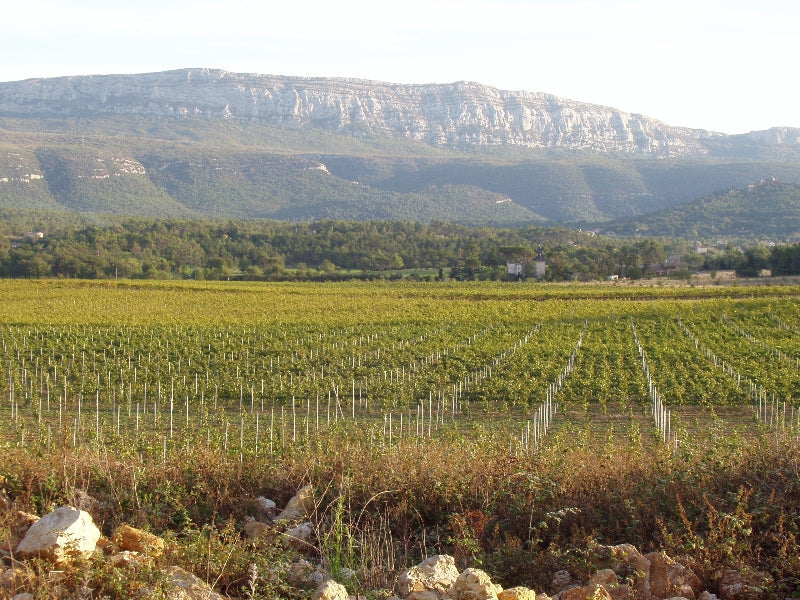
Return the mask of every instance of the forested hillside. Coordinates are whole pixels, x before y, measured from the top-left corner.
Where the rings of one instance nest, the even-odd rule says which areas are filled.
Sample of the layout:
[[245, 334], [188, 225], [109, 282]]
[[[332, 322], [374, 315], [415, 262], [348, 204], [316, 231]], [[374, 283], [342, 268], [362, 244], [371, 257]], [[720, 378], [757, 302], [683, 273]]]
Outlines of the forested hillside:
[[800, 184], [782, 182], [773, 178], [740, 188], [723, 191], [643, 217], [625, 219], [604, 228], [615, 233], [661, 236], [673, 236], [698, 239], [731, 236], [772, 241], [797, 241], [800, 237]]
[[91, 119], [0, 119], [0, 207], [151, 217], [311, 220], [319, 219], [444, 221], [463, 224], [515, 226], [546, 223], [588, 226], [623, 217], [639, 216], [715, 192], [773, 177], [800, 184], [800, 160], [772, 156], [676, 159], [659, 160], [610, 154], [545, 151], [511, 147], [456, 151], [382, 137], [359, 138], [317, 129], [298, 130], [263, 124], [134, 116], [106, 117]]

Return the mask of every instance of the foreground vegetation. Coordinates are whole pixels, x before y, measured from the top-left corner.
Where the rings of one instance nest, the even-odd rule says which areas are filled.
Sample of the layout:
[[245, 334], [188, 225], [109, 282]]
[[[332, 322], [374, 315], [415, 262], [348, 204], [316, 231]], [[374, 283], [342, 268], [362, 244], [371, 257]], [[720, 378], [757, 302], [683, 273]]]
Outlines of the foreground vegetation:
[[[159, 563], [183, 566], [231, 597], [306, 598], [311, 590], [287, 576], [293, 554], [277, 541], [243, 539], [240, 529], [261, 495], [283, 505], [305, 482], [315, 484], [317, 537], [312, 554], [334, 572], [356, 571], [348, 586], [362, 593], [391, 587], [399, 571], [432, 553], [453, 553], [461, 566], [480, 565], [500, 581], [546, 590], [556, 569], [586, 574], [600, 559], [593, 546], [625, 542], [683, 557], [713, 592], [723, 566], [750, 572], [769, 598], [783, 598], [800, 593], [798, 397], [800, 386], [800, 289], [793, 287], [723, 288], [374, 283], [321, 284], [40, 281], [0, 281], [2, 353], [0, 487], [8, 505], [39, 514], [89, 495], [98, 524], [106, 535], [123, 522], [164, 535], [169, 545]], [[122, 598], [134, 588], [158, 586], [158, 562], [121, 576], [93, 559], [72, 574], [71, 589], [92, 588], [97, 596]], [[32, 562], [30, 579], [47, 588], [47, 565]], [[0, 539], [10, 536], [10, 524], [0, 522]]]

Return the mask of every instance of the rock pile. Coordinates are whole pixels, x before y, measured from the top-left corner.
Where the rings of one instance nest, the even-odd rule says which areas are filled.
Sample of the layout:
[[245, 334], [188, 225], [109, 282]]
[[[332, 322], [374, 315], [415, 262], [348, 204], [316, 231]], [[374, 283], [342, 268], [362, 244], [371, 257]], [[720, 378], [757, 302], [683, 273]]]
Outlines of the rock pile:
[[454, 558], [446, 555], [436, 555], [430, 557], [418, 565], [401, 573], [398, 582], [398, 590], [401, 596], [409, 600], [438, 600], [445, 597], [459, 575]]
[[[155, 560], [164, 556], [166, 547], [165, 540], [149, 532], [124, 524], [116, 528], [109, 539], [103, 538], [90, 513], [77, 507], [63, 506], [41, 518], [11, 508], [7, 500], [2, 507], [6, 527], [4, 539], [0, 543], [0, 597], [21, 600], [31, 596], [28, 590], [36, 584], [30, 580], [24, 562], [32, 557], [50, 561], [55, 568], [50, 574], [59, 574], [61, 568], [92, 557], [104, 557], [112, 567], [122, 570], [137, 568], [144, 564], [153, 565]], [[310, 485], [301, 489], [276, 518], [277, 506], [272, 500], [261, 498], [257, 499], [256, 518], [245, 523], [244, 534], [251, 539], [261, 536], [281, 537], [286, 546], [305, 552], [314, 549], [313, 540], [316, 535], [314, 525], [308, 520], [314, 509], [313, 489]], [[209, 585], [193, 574], [177, 566], [168, 566], [163, 569], [163, 578], [169, 588], [166, 596], [167, 600], [224, 600], [223, 596], [213, 591]], [[302, 579], [304, 584], [328, 584], [318, 597], [328, 600], [348, 599], [347, 594], [341, 595], [344, 588], [332, 581], [317, 568], [305, 561], [294, 569], [295, 576]], [[75, 502], [86, 509], [94, 506], [92, 498], [85, 494], [76, 496], [81, 502]], [[60, 589], [57, 582], [50, 581], [56, 591]]]
[[[730, 568], [721, 568], [712, 579], [719, 597], [709, 592], [693, 569], [661, 552], [641, 553], [629, 543], [613, 546], [596, 546], [594, 551], [600, 565], [588, 580], [582, 580], [566, 570], [553, 572], [549, 589], [537, 591], [521, 586], [504, 589], [481, 569], [469, 568], [459, 572], [451, 555], [432, 556], [399, 574], [391, 600], [746, 600], [763, 598], [764, 575]], [[21, 600], [28, 597], [35, 586], [23, 562], [34, 557], [52, 562], [54, 568], [47, 576], [57, 578], [65, 565], [94, 556], [121, 570], [166, 564], [166, 541], [154, 534], [123, 524], [114, 531], [109, 539], [103, 538], [89, 513], [76, 507], [64, 506], [41, 518], [14, 509], [7, 503], [3, 506], [5, 529], [0, 544], [0, 597]], [[286, 578], [291, 585], [316, 587], [313, 600], [352, 600], [345, 587], [332, 579], [323, 566], [313, 564], [309, 550], [315, 549], [316, 530], [310, 519], [315, 508], [313, 487], [307, 486], [299, 491], [279, 513], [273, 500], [260, 498], [256, 501], [255, 516], [244, 523], [243, 532], [248, 539], [266, 538], [295, 551], [297, 560], [288, 567]], [[165, 597], [169, 600], [225, 600], [222, 596], [195, 575], [176, 566], [158, 566], [169, 589]], [[61, 582], [50, 580], [56, 591]]]
[[519, 586], [503, 590], [501, 586], [492, 582], [488, 574], [478, 569], [467, 569], [458, 574], [453, 558], [448, 556], [434, 556], [403, 572], [399, 578], [396, 599], [401, 600], [743, 600], [763, 597], [763, 591], [757, 585], [758, 578], [754, 574], [748, 578], [738, 570], [728, 569], [720, 572], [718, 582], [720, 593], [719, 597], [703, 589], [703, 583], [691, 569], [661, 552], [653, 552], [643, 555], [631, 544], [623, 544], [616, 546], [600, 546], [595, 549], [599, 556], [610, 560], [612, 567], [597, 570], [588, 581], [580, 581], [567, 571], [554, 572], [548, 594]]

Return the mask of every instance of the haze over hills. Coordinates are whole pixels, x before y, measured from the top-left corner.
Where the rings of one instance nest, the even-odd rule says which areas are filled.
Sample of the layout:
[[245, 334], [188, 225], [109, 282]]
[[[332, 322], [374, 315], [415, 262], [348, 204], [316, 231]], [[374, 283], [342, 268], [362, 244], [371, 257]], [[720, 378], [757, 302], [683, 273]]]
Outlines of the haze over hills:
[[474, 83], [403, 85], [348, 79], [320, 79], [241, 74], [205, 69], [188, 69], [161, 73], [67, 77], [0, 83], [0, 206], [156, 216], [263, 218], [303, 220], [320, 218], [440, 220], [467, 223], [511, 224], [544, 223], [596, 223], [653, 212], [712, 193], [771, 178], [800, 183], [800, 129], [779, 128], [737, 136], [671, 126], [643, 116], [539, 93], [504, 91]]

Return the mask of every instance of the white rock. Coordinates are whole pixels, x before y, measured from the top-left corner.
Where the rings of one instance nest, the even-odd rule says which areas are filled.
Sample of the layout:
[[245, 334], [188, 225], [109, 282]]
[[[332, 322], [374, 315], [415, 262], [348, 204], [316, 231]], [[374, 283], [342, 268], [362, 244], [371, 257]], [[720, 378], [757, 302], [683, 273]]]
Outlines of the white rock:
[[312, 542], [315, 535], [315, 529], [313, 523], [309, 522], [304, 522], [286, 531], [285, 536], [286, 543], [291, 547], [301, 551], [309, 551], [314, 549]]
[[100, 537], [100, 532], [94, 523], [91, 516], [87, 513], [68, 506], [64, 506], [43, 517], [31, 526], [22, 540], [17, 547], [16, 554], [21, 558], [40, 556], [59, 562], [67, 560], [73, 556], [79, 556], [88, 557], [93, 553]]
[[208, 585], [195, 575], [186, 571], [180, 567], [174, 566], [167, 569], [167, 578], [171, 588], [167, 593], [168, 600], [224, 600], [223, 596], [213, 591]]
[[281, 521], [303, 520], [308, 518], [314, 510], [314, 506], [313, 486], [309, 484], [299, 490], [296, 495], [291, 498], [284, 509], [278, 516], [276, 520]]
[[333, 580], [328, 580], [318, 587], [313, 596], [313, 600], [349, 600], [349, 596], [345, 587]]
[[458, 577], [450, 590], [450, 595], [453, 600], [498, 600], [498, 594], [502, 592], [502, 587], [492, 582], [490, 576], [480, 569], [468, 568], [463, 571]]
[[454, 558], [447, 555], [434, 555], [417, 565], [401, 573], [398, 580], [398, 590], [402, 598], [408, 598], [412, 593], [430, 591], [435, 592], [439, 598], [444, 598], [450, 588], [455, 582], [459, 575], [458, 569], [456, 568]]
[[271, 521], [275, 516], [277, 511], [277, 507], [275, 502], [262, 496], [262, 497], [257, 498], [257, 504], [256, 519], [259, 520]]

